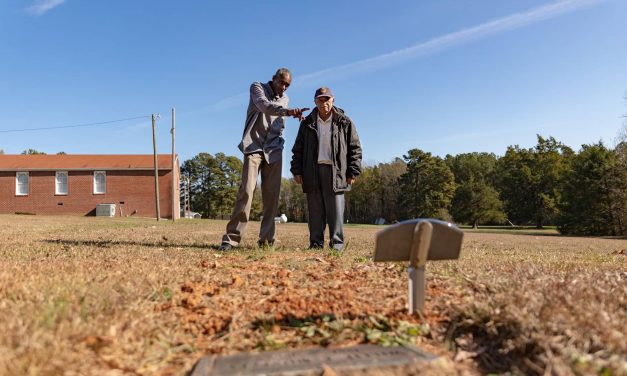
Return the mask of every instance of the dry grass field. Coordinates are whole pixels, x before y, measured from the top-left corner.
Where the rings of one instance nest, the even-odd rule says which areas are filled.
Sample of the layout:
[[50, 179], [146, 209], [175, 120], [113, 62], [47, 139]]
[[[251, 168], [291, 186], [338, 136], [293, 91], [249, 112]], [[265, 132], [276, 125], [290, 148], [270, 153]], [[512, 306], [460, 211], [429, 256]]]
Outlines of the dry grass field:
[[[547, 232], [504, 233], [466, 232], [460, 261], [429, 263], [425, 316], [409, 316], [406, 312], [406, 273], [404, 264], [373, 264], [375, 226], [347, 226], [348, 247], [343, 254], [307, 250], [307, 227], [302, 224], [281, 224], [278, 229], [279, 242], [273, 250], [254, 247], [259, 223], [251, 223], [243, 248], [223, 255], [216, 250], [226, 222], [205, 220], [157, 221], [145, 219], [18, 216], [2, 215], [0, 221], [0, 375], [119, 375], [186, 374], [198, 358], [209, 353], [229, 354], [240, 352], [370, 343], [384, 345], [413, 344], [442, 357], [432, 365], [432, 374], [478, 374], [495, 373], [563, 375], [574, 374], [627, 375], [627, 240], [563, 237]], [[389, 374], [417, 374], [417, 368], [390, 369]]]

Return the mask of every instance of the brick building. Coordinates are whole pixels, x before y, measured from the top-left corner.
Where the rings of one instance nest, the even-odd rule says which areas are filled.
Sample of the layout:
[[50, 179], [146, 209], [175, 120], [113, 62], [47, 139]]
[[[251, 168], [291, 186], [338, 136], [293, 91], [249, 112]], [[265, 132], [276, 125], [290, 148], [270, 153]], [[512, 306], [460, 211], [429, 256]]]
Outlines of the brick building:
[[[0, 155], [0, 214], [24, 213], [52, 215], [56, 214], [69, 215], [95, 215], [97, 204], [116, 204], [115, 216], [126, 216], [156, 217], [154, 170], [154, 155]], [[177, 159], [173, 171], [171, 154], [158, 155], [158, 171], [161, 218], [178, 218], [180, 214], [179, 176], [179, 164]]]

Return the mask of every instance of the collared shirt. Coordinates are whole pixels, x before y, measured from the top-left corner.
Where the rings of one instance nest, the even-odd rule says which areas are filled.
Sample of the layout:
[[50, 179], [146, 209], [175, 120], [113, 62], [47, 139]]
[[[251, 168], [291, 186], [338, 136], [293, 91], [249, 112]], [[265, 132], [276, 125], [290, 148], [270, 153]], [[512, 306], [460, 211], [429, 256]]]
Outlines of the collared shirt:
[[273, 163], [281, 160], [284, 143], [283, 130], [285, 125], [283, 117], [287, 114], [289, 99], [286, 95], [280, 97], [275, 94], [269, 82], [265, 83], [255, 82], [250, 86], [250, 96], [245, 126], [242, 140], [239, 145], [239, 149], [245, 154], [262, 153], [267, 163]]
[[318, 163], [321, 164], [332, 164], [331, 136], [332, 120], [332, 115], [325, 121], [321, 119], [318, 114], [317, 119], [318, 138], [319, 142]]

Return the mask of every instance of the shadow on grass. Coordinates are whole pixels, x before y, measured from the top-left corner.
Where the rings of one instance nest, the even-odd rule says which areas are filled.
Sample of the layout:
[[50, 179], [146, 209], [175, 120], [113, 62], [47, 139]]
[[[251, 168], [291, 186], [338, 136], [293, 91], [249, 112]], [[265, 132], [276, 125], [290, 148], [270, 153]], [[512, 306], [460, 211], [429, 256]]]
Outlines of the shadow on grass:
[[[325, 314], [311, 315], [302, 317], [292, 314], [284, 315], [286, 316], [279, 320], [269, 319], [257, 319], [252, 324], [254, 329], [263, 329], [268, 330], [275, 325], [298, 328], [313, 324], [319, 323], [325, 321], [332, 321], [338, 318], [332, 313], [327, 313]], [[348, 319], [354, 319], [359, 316], [349, 316]]]
[[507, 229], [481, 228], [475, 229], [462, 227], [461, 229], [466, 233], [480, 233], [499, 234], [516, 235], [540, 237], [556, 237], [571, 238], [594, 239], [619, 240], [624, 240], [627, 238], [620, 236], [604, 236], [564, 234], [558, 232], [550, 233], [551, 229], [545, 230]]
[[539, 358], [546, 352], [541, 345], [526, 331], [522, 324], [513, 318], [485, 316], [476, 312], [459, 312], [451, 318], [446, 334], [447, 341], [459, 349], [473, 353], [478, 364], [483, 374], [521, 373], [526, 374], [541, 374], [545, 371]]
[[528, 230], [506, 229], [500, 229], [480, 228], [476, 229], [468, 228], [460, 228], [466, 233], [479, 233], [500, 234], [515, 235], [536, 236], [559, 237], [565, 237], [569, 235], [564, 235], [558, 232], [549, 232], [550, 230]]
[[220, 244], [193, 243], [187, 243], [185, 244], [168, 242], [166, 241], [146, 242], [123, 240], [76, 240], [54, 239], [47, 239], [42, 242], [72, 246], [92, 246], [102, 248], [109, 248], [115, 246], [136, 246], [162, 248], [192, 248], [209, 249], [218, 251]]

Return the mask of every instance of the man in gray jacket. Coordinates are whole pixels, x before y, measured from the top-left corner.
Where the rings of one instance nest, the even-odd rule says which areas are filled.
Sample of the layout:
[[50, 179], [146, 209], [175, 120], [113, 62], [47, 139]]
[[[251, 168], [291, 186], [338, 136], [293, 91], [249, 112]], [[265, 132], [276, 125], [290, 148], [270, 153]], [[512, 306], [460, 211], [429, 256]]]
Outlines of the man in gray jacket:
[[344, 209], [344, 192], [349, 191], [356, 178], [361, 172], [362, 151], [358, 135], [352, 120], [339, 108], [334, 106], [334, 95], [328, 87], [322, 87], [315, 92], [315, 100], [316, 108], [301, 122], [299, 130], [292, 152], [291, 171], [297, 184], [301, 184], [307, 199], [310, 248], [322, 248], [324, 244], [324, 231], [327, 224], [329, 228], [329, 246], [337, 250], [342, 250], [344, 246], [343, 221]]
[[289, 98], [284, 94], [291, 83], [291, 72], [285, 68], [279, 68], [271, 81], [266, 83], [254, 82], [250, 87], [250, 96], [245, 126], [242, 139], [238, 147], [244, 155], [244, 159], [241, 183], [234, 208], [219, 249], [225, 251], [239, 245], [244, 234], [249, 218], [253, 195], [258, 175], [261, 171], [261, 186], [263, 206], [263, 217], [258, 242], [259, 246], [266, 244], [273, 245], [275, 238], [275, 224], [274, 219], [277, 214], [281, 181], [282, 163], [284, 116], [291, 116], [302, 120], [302, 113], [308, 109], [288, 109]]

